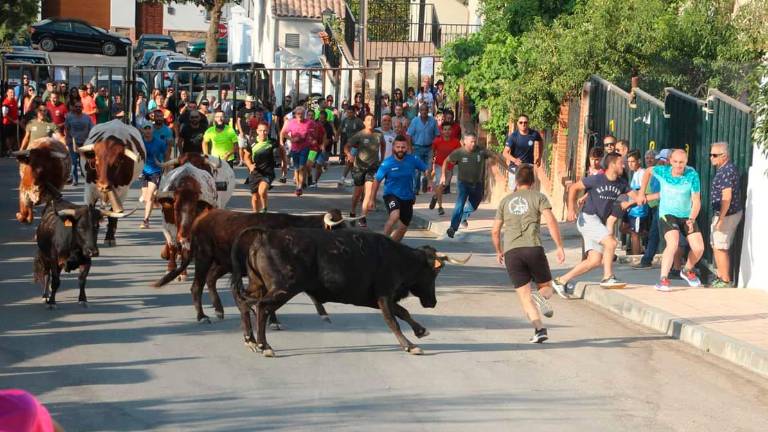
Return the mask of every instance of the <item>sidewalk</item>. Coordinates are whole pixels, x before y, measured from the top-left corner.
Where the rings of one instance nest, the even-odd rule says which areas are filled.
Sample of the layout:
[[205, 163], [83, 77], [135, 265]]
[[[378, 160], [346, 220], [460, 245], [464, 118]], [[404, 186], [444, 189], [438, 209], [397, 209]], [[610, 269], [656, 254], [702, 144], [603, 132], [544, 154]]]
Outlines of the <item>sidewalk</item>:
[[[608, 310], [634, 322], [666, 334], [763, 376], [768, 378], [768, 292], [754, 289], [730, 289], [688, 288], [683, 281], [673, 280], [674, 291], [667, 293], [657, 292], [653, 286], [659, 279], [659, 267], [643, 270], [632, 269], [628, 264], [616, 263], [615, 273], [621, 279], [629, 283], [624, 290], [607, 290], [600, 287], [598, 282], [600, 275], [593, 272], [583, 276], [580, 280], [589, 279], [595, 282], [578, 282], [576, 286], [576, 297]], [[455, 193], [444, 197], [445, 216], [438, 216], [436, 210], [428, 210], [430, 193], [419, 195], [414, 210], [414, 224], [444, 237], [449, 224], [456, 197]], [[490, 233], [496, 209], [488, 204], [481, 204], [480, 209], [470, 216], [468, 229], [458, 231], [455, 238], [456, 242], [486, 243], [490, 246]], [[573, 223], [559, 225], [567, 248], [579, 248], [580, 237]], [[548, 239], [548, 231], [543, 227], [542, 232], [544, 239]]]

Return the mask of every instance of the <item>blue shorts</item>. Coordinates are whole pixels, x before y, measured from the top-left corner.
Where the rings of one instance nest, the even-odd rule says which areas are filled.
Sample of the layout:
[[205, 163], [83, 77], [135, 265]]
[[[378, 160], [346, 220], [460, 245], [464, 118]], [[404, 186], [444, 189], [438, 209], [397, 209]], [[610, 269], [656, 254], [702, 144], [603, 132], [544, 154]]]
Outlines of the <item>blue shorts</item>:
[[291, 151], [290, 154], [292, 162], [294, 169], [300, 168], [306, 165], [308, 158], [309, 152], [309, 148], [306, 148], [299, 151]]
[[324, 152], [319, 152], [315, 160], [315, 163], [319, 165], [323, 165], [327, 164], [328, 160], [328, 155]]

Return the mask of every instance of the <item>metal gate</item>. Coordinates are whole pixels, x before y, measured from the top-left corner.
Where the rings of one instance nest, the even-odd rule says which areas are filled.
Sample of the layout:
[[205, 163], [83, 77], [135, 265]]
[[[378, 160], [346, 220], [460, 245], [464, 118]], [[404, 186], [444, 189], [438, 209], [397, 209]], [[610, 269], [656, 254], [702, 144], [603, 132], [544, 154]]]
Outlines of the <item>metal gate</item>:
[[593, 76], [591, 80], [589, 125], [590, 133], [596, 136], [602, 146], [601, 138], [609, 134], [613, 135], [620, 139], [629, 139], [631, 134], [632, 116], [629, 105], [631, 97], [627, 92], [598, 76]]
[[637, 87], [634, 91], [635, 99], [634, 103], [630, 105], [632, 119], [631, 132], [628, 137], [631, 149], [639, 150], [641, 155], [641, 160], [646, 151], [650, 149], [658, 150], [667, 147], [668, 139], [668, 120], [665, 114], [665, 107], [663, 102], [652, 96]]

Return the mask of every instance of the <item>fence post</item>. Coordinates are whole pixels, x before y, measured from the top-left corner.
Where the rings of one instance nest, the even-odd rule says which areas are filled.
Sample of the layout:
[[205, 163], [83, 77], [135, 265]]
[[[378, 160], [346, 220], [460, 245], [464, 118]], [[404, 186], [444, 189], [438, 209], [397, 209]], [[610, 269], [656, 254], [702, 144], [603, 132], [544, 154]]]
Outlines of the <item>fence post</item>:
[[133, 46], [129, 45], [127, 48], [127, 54], [126, 69], [123, 75], [124, 79], [124, 84], [122, 93], [124, 113], [123, 120], [126, 124], [130, 124], [133, 113], [134, 99], [134, 85], [135, 79], [133, 71], [134, 56], [133, 53]]

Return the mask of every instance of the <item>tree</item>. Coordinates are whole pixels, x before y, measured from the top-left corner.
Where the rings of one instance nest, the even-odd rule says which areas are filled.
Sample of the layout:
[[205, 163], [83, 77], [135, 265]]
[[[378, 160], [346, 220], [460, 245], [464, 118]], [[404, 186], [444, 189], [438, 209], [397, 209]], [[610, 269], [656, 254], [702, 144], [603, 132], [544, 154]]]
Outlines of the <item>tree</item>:
[[39, 13], [39, 6], [40, 2], [37, 0], [5, 0], [0, 3], [0, 41], [6, 42], [25, 34], [27, 26], [34, 23]]
[[144, 1], [161, 2], [166, 4], [173, 3], [191, 3], [205, 8], [210, 15], [210, 19], [209, 28], [206, 37], [206, 49], [205, 53], [206, 57], [209, 61], [215, 61], [218, 53], [218, 29], [221, 22], [222, 9], [226, 3], [231, 3], [240, 4], [242, 0], [146, 0]]

